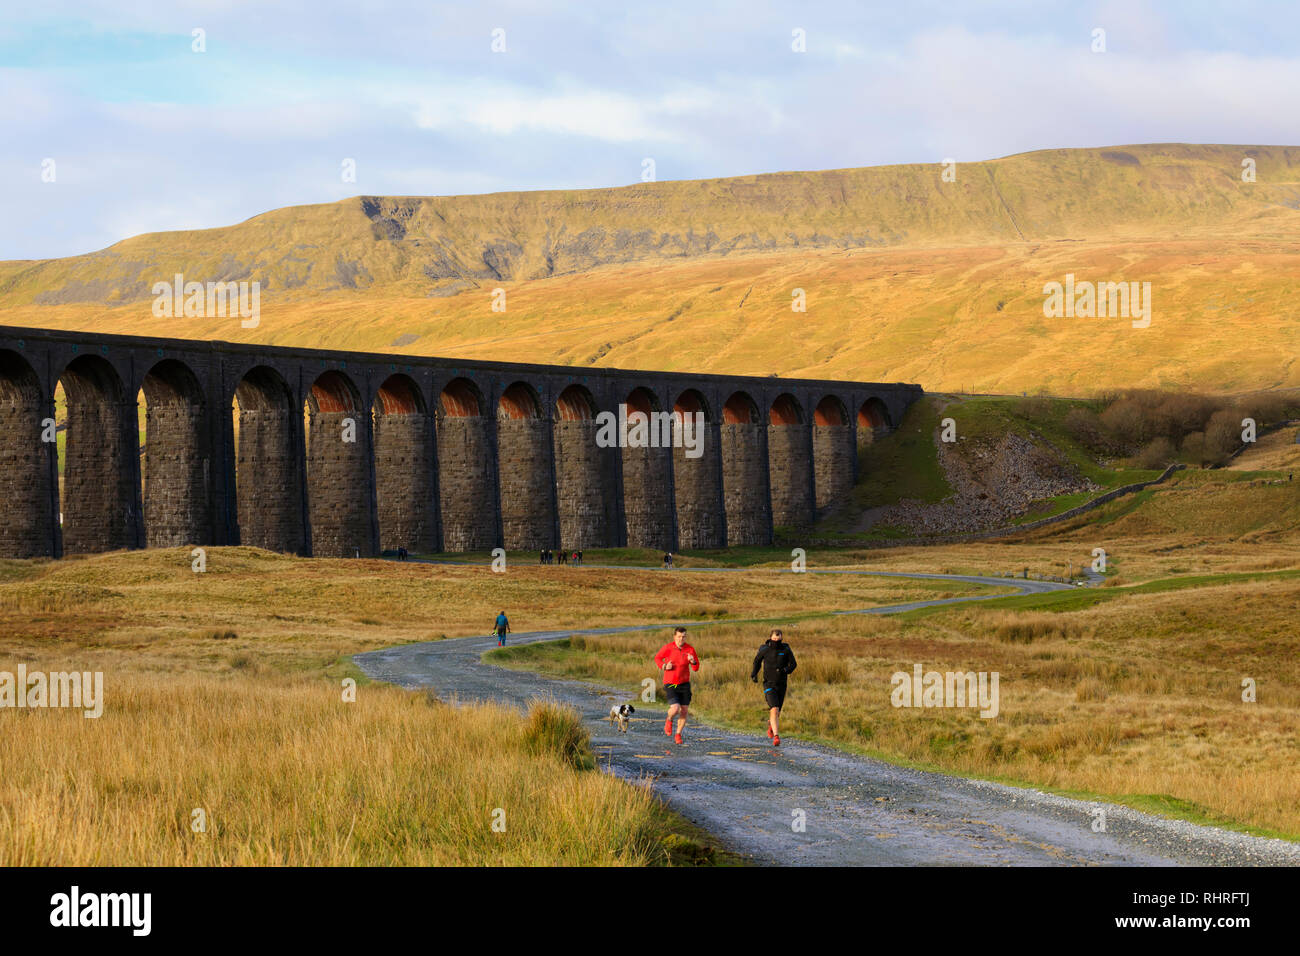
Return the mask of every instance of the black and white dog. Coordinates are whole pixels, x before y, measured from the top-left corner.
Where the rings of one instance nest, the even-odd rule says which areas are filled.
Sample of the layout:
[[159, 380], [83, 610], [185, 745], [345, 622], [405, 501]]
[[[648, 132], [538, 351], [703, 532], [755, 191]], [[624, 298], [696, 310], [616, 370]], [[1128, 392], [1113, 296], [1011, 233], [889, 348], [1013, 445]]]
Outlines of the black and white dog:
[[622, 704], [611, 707], [609, 715], [609, 719], [617, 722], [619, 731], [623, 733], [627, 732], [631, 714], [635, 713], [635, 708], [630, 704]]

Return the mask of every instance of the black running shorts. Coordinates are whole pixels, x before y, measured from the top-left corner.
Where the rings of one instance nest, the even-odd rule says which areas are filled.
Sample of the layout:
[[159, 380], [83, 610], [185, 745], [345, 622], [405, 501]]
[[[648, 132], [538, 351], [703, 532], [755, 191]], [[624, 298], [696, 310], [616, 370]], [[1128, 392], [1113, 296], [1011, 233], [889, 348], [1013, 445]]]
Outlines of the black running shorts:
[[676, 704], [686, 706], [690, 705], [692, 695], [690, 682], [686, 682], [681, 684], [672, 684], [668, 683], [664, 685], [665, 689], [666, 698], [669, 705]]
[[782, 708], [786, 691], [786, 685], [783, 683], [778, 685], [765, 685], [764, 690], [764, 698], [769, 708]]

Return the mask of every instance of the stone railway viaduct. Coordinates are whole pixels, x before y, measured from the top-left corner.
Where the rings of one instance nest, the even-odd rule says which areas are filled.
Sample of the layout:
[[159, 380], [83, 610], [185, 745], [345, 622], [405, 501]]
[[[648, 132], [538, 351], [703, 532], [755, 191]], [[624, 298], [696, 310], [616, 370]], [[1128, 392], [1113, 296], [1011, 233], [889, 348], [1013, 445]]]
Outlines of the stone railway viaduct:
[[[771, 543], [775, 527], [806, 527], [819, 509], [846, 494], [856, 480], [858, 440], [892, 427], [923, 391], [916, 385], [786, 379], [515, 364], [0, 327], [0, 557], [34, 557], [148, 547], [243, 544], [301, 555], [363, 557], [404, 546], [413, 552], [635, 546], [671, 550]], [[630, 410], [704, 413], [703, 455], [692, 459], [683, 448], [598, 448], [596, 415], [622, 405]], [[49, 438], [59, 382], [67, 401], [65, 465], [60, 489], [57, 445]], [[141, 456], [137, 397], [146, 398], [145, 452]], [[354, 423], [354, 441], [344, 440], [347, 418]]]

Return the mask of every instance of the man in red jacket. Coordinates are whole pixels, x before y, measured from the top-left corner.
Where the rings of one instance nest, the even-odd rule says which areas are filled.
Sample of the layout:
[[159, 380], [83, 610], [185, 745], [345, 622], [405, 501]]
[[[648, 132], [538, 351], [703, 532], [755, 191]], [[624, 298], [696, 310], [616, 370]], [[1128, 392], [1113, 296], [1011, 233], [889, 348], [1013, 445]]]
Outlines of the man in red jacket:
[[663, 673], [663, 681], [669, 706], [668, 714], [664, 727], [664, 734], [672, 735], [672, 722], [674, 717], [680, 714], [674, 739], [677, 744], [682, 744], [682, 732], [686, 724], [691, 696], [690, 672], [699, 670], [699, 660], [694, 648], [685, 641], [686, 629], [679, 626], [674, 631], [673, 640], [663, 646], [654, 657], [655, 664]]

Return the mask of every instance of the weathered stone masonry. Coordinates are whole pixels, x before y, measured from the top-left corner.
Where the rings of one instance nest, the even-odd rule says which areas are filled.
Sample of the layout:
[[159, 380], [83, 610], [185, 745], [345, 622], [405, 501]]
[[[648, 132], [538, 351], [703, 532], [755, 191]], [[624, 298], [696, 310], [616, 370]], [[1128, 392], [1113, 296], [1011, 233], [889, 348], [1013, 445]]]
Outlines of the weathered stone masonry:
[[[481, 362], [0, 327], [0, 557], [26, 557], [144, 547], [242, 543], [292, 553], [347, 557], [406, 547], [412, 552], [634, 546], [671, 550], [772, 542], [773, 527], [805, 527], [856, 481], [855, 433], [890, 428], [922, 391], [914, 385], [798, 380]], [[601, 413], [617, 413], [621, 403], [636, 411], [700, 411], [705, 417], [701, 455], [688, 458], [683, 448], [601, 448], [596, 443]], [[42, 441], [42, 421], [54, 418], [54, 392], [60, 382], [67, 398], [66, 456], [60, 493], [56, 443]], [[141, 460], [136, 408], [142, 390], [147, 404], [145, 450]]]

